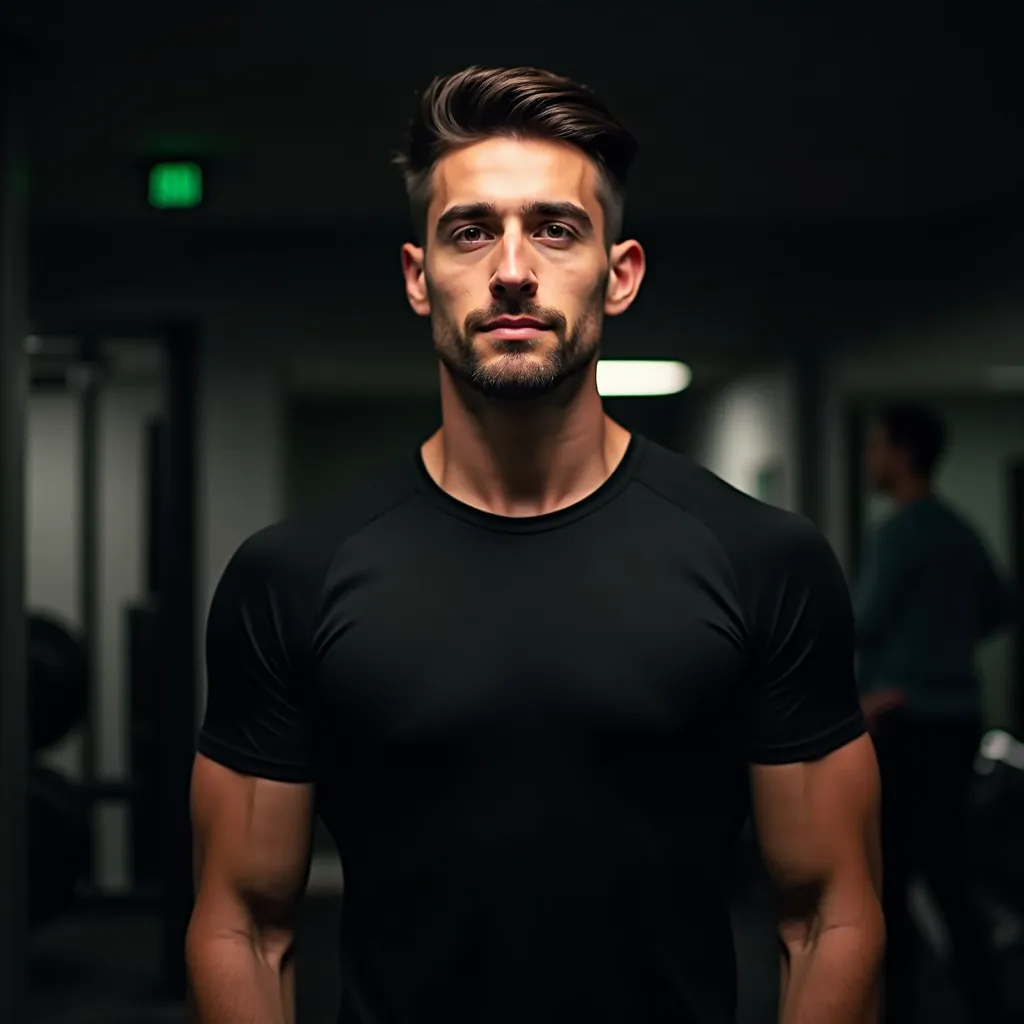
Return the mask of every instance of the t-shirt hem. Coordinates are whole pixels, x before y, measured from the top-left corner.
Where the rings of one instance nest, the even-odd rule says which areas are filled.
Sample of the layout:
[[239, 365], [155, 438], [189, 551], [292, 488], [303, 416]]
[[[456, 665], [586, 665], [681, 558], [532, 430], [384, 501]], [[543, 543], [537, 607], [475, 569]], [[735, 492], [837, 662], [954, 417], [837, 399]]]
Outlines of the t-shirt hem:
[[200, 733], [197, 749], [201, 755], [238, 773], [272, 781], [299, 783], [314, 782], [315, 775], [308, 766], [269, 761], [240, 751], [207, 734]]
[[755, 749], [747, 756], [750, 763], [767, 765], [796, 763], [818, 760], [865, 734], [867, 729], [863, 714], [859, 710], [837, 725], [811, 738], [781, 746]]

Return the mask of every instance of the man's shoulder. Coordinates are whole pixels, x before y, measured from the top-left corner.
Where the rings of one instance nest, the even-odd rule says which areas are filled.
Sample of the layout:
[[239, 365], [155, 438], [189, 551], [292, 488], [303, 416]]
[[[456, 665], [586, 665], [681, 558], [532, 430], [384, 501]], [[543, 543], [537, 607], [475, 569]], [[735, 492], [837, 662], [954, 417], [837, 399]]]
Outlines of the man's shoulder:
[[799, 514], [764, 502], [740, 490], [688, 457], [648, 441], [637, 477], [640, 482], [695, 519], [713, 536], [732, 559], [745, 564], [768, 562], [800, 552], [821, 550], [827, 543], [815, 525]]
[[895, 545], [910, 544], [923, 547], [953, 543], [960, 541], [972, 545], [980, 539], [977, 528], [964, 511], [944, 497], [933, 495], [925, 499], [894, 506], [876, 527], [876, 536]]

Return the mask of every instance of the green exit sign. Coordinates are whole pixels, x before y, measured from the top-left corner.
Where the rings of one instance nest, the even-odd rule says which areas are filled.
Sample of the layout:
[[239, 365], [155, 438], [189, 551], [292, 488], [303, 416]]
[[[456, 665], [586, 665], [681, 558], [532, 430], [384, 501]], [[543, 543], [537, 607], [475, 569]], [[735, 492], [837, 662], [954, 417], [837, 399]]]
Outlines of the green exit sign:
[[148, 195], [150, 205], [157, 209], [189, 209], [199, 206], [203, 199], [203, 172], [199, 164], [190, 161], [158, 162], [149, 168]]

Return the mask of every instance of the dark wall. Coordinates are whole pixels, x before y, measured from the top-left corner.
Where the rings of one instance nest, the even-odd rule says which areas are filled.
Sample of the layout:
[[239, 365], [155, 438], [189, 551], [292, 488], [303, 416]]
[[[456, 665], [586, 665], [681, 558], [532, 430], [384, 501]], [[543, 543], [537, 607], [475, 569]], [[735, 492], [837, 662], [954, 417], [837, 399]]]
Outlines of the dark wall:
[[25, 880], [27, 865], [23, 823], [27, 816], [25, 783], [29, 758], [26, 742], [27, 701], [25, 672], [24, 565], [23, 483], [24, 479], [24, 418], [27, 384], [27, 370], [24, 346], [27, 298], [27, 235], [24, 222], [26, 170], [22, 146], [17, 49], [0, 27], [0, 774], [0, 821], [17, 824], [0, 830], [0, 986], [0, 1019], [18, 1020], [27, 1018], [26, 972], [20, 969], [24, 955], [27, 913]]
[[436, 398], [428, 397], [370, 400], [346, 399], [292, 400], [287, 406], [285, 427], [286, 511], [290, 514], [323, 508], [326, 504], [344, 500], [347, 489], [403, 458], [411, 458], [417, 446], [433, 433], [439, 424], [440, 414]]
[[316, 224], [385, 217], [401, 202], [401, 182], [389, 165], [415, 94], [433, 75], [472, 63], [534, 63], [573, 75], [596, 88], [631, 127], [644, 148], [632, 182], [632, 210], [646, 224], [698, 217], [835, 220], [932, 214], [987, 203], [1018, 203], [1024, 156], [1017, 33], [987, 5], [946, 5], [922, 12], [920, 5], [895, 2], [878, 11], [759, 10], [757, 5], [663, 5], [578, 4], [556, 0], [529, 14], [457, 0], [418, 5], [338, 4], [317, 0], [285, 6], [271, 0], [252, 0], [243, 7], [221, 0], [181, 0], [155, 18], [152, 9], [108, 0], [7, 0], [37, 41], [38, 65], [32, 108], [36, 216], [47, 223], [145, 219], [137, 173], [140, 159], [194, 150], [211, 162], [209, 220]]

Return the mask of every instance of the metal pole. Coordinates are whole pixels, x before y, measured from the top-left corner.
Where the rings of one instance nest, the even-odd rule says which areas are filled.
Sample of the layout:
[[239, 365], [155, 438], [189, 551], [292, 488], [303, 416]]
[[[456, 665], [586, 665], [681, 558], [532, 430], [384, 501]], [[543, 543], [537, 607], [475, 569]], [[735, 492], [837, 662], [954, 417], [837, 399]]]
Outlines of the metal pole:
[[1012, 703], [1012, 722], [1019, 738], [1024, 738], [1024, 608], [1021, 604], [1024, 599], [1024, 459], [1011, 465], [1009, 485], [1009, 501], [1011, 532], [1012, 579], [1015, 595], [1013, 638], [1014, 689]]
[[160, 492], [163, 506], [159, 520], [159, 596], [162, 669], [157, 707], [158, 736], [161, 747], [158, 767], [162, 866], [162, 947], [164, 996], [175, 1003], [184, 1000], [186, 988], [184, 945], [193, 899], [191, 829], [189, 816], [188, 789], [196, 738], [197, 631], [196, 626], [196, 501], [195, 402], [197, 367], [198, 329], [194, 323], [170, 324], [165, 336], [166, 398]]
[[26, 623], [24, 605], [24, 487], [25, 429], [28, 375], [25, 339], [27, 332], [27, 238], [24, 172], [11, 61], [4, 40], [0, 37], [0, 1021], [28, 1021], [27, 940], [28, 932], [26, 827], [28, 806], [27, 793], [30, 755], [27, 740]]
[[79, 340], [79, 359], [73, 369], [74, 378], [72, 382], [78, 394], [80, 423], [81, 471], [79, 486], [79, 527], [80, 561], [79, 599], [82, 638], [86, 651], [87, 675], [87, 704], [82, 729], [82, 781], [88, 786], [96, 780], [97, 764], [97, 692], [95, 687], [99, 630], [99, 434], [98, 411], [100, 381], [99, 340], [90, 334]]

